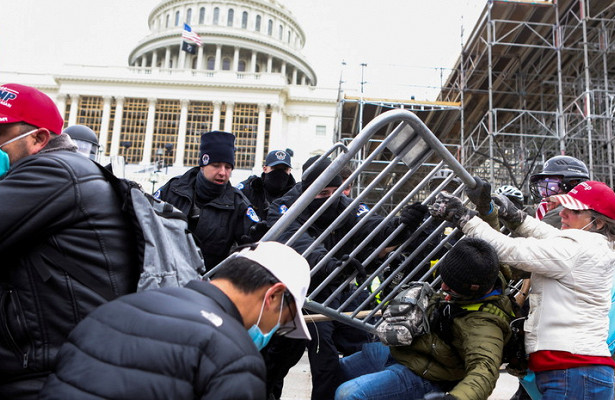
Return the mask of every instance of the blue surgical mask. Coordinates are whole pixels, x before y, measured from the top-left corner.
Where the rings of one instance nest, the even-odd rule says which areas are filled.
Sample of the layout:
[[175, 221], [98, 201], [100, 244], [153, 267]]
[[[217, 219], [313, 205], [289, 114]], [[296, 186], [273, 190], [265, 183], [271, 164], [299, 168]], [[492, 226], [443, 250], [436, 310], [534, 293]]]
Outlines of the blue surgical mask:
[[279, 327], [283, 308], [284, 300], [282, 296], [282, 298], [279, 315], [277, 323], [268, 333], [264, 334], [259, 327], [260, 319], [261, 319], [267, 294], [266, 294], [262, 304], [257, 323], [252, 326], [248, 331], [248, 333], [259, 351], [263, 349], [268, 343]]
[[10, 159], [8, 153], [1, 149], [4, 146], [8, 144], [23, 138], [38, 130], [38, 128], [31, 131], [27, 132], [12, 139], [0, 145], [0, 177], [4, 176], [8, 171], [10, 167]]

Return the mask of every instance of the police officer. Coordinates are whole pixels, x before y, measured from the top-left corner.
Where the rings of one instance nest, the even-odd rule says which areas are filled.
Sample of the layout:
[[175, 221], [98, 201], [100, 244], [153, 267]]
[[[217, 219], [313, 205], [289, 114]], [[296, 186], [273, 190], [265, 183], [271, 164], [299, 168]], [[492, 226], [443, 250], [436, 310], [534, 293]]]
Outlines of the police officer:
[[293, 154], [291, 149], [284, 150], [274, 150], [268, 153], [265, 162], [261, 176], [253, 175], [246, 180], [240, 183], [237, 187], [250, 201], [261, 220], [266, 221], [267, 211], [271, 202], [280, 197], [290, 190], [297, 183], [291, 173], [291, 158]]
[[229, 182], [235, 163], [235, 136], [229, 132], [214, 131], [205, 133], [201, 136], [199, 166], [190, 169], [184, 175], [173, 178], [155, 193], [156, 197], [172, 204], [188, 216], [189, 228], [198, 240], [208, 269], [214, 267], [228, 255], [232, 246], [242, 242], [242, 238], [248, 233], [251, 226], [259, 222], [259, 218], [243, 194]]
[[99, 142], [96, 134], [90, 127], [83, 125], [71, 125], [62, 132], [68, 134], [77, 146], [77, 152], [78, 152], [95, 161], [98, 161]]
[[[363, 344], [369, 340], [369, 336], [364, 332], [336, 321], [327, 321], [308, 325], [313, 340], [307, 344], [312, 376], [312, 400], [332, 399], [338, 385], [342, 382], [338, 360], [340, 351], [347, 355], [359, 350]], [[313, 156], [303, 166], [304, 175], [301, 184], [294, 187], [282, 197], [274, 201], [268, 211], [267, 223], [271, 227], [281, 216], [318, 177], [332, 163], [328, 158], [318, 161], [306, 176], [305, 171], [318, 160], [319, 156]], [[337, 199], [291, 246], [301, 255], [322, 233], [350, 204], [353, 200], [341, 194]], [[325, 240], [306, 257], [312, 268], [354, 227], [367, 215], [369, 209], [365, 204], [361, 204], [347, 216]], [[340, 266], [344, 256], [348, 254], [370, 234], [384, 218], [374, 214], [349, 241], [312, 277], [311, 290], [317, 287], [332, 271]], [[427, 212], [427, 207], [418, 203], [403, 209], [400, 216], [391, 219], [388, 225], [377, 234], [372, 243], [380, 243], [392, 233], [401, 222], [406, 225], [405, 234], [411, 233], [419, 226]], [[342, 183], [342, 178], [338, 175], [319, 193], [303, 212], [279, 237], [280, 241], [285, 242], [301, 227], [303, 223], [327, 201]], [[350, 272], [356, 270], [360, 278], [366, 278], [366, 271], [359, 260], [351, 259], [346, 268]], [[322, 291], [315, 297], [316, 301], [324, 301], [337, 287], [339, 283], [334, 280], [332, 285]], [[337, 298], [328, 305], [333, 308], [341, 305], [350, 293], [343, 293]], [[373, 249], [365, 249], [358, 257], [366, 256]], [[393, 239], [393, 245], [405, 236]]]

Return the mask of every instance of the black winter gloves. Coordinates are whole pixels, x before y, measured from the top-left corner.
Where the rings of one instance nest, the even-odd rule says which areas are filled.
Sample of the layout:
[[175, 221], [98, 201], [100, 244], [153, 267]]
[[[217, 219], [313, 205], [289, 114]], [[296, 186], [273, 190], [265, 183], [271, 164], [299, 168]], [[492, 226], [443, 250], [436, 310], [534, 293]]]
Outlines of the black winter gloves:
[[428, 207], [420, 203], [421, 202], [417, 202], [403, 208], [400, 214], [400, 222], [404, 224], [408, 230], [413, 231], [417, 229], [423, 221], [424, 218], [429, 211]]
[[466, 188], [466, 194], [472, 203], [476, 204], [476, 210], [482, 215], [488, 215], [492, 211], [491, 194], [491, 186], [488, 182], [483, 180], [477, 176], [474, 177], [476, 185], [473, 189]]
[[433, 204], [429, 207], [429, 211], [432, 216], [436, 218], [443, 219], [452, 223], [457, 227], [461, 228], [472, 218], [479, 214], [475, 211], [471, 210], [464, 206], [460, 199], [443, 191], [436, 198]]
[[505, 222], [505, 223], [509, 229], [514, 230], [520, 226], [528, 215], [524, 211], [517, 208], [507, 196], [499, 194], [497, 194], [492, 197], [494, 202], [498, 207], [498, 215], [501, 220]]

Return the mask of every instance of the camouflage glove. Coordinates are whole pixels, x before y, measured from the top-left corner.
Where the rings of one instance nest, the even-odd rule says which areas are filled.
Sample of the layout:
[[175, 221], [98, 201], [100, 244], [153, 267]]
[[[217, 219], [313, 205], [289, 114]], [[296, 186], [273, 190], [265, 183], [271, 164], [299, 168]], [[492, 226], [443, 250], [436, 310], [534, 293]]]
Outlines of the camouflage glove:
[[402, 210], [400, 214], [400, 222], [404, 224], [408, 230], [413, 231], [417, 229], [420, 225], [428, 212], [428, 207], [418, 202], [411, 205], [405, 206]]
[[482, 215], [486, 215], [490, 214], [492, 210], [491, 195], [491, 186], [489, 182], [482, 180], [480, 177], [476, 176], [474, 178], [477, 185], [472, 189], [466, 188], [466, 194], [472, 203], [476, 204], [476, 210]]
[[509, 198], [504, 195], [497, 194], [492, 197], [494, 202], [498, 208], [498, 215], [501, 220], [505, 222], [506, 225], [509, 229], [514, 230], [520, 226], [528, 215], [524, 211], [517, 208], [512, 202]]
[[433, 204], [429, 208], [430, 214], [435, 218], [443, 219], [452, 223], [457, 227], [461, 228], [472, 218], [479, 214], [475, 211], [471, 210], [464, 206], [460, 199], [443, 191], [436, 198]]

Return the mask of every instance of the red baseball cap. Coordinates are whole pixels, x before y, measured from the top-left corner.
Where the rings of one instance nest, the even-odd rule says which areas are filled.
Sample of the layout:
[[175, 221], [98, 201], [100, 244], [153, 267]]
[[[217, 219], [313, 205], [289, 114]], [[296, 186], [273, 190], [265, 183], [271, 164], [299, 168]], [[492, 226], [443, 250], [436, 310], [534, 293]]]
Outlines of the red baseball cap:
[[39, 128], [45, 128], [55, 134], [61, 134], [63, 126], [63, 119], [57, 107], [51, 98], [37, 89], [28, 86], [17, 84], [5, 84], [0, 87], [0, 124], [20, 122], [24, 122]]
[[573, 210], [586, 210], [590, 209], [598, 212], [612, 219], [615, 219], [615, 192], [609, 186], [604, 183], [595, 181], [586, 181], [577, 185], [566, 194], [550, 196], [548, 200], [560, 203], [564, 207]]

